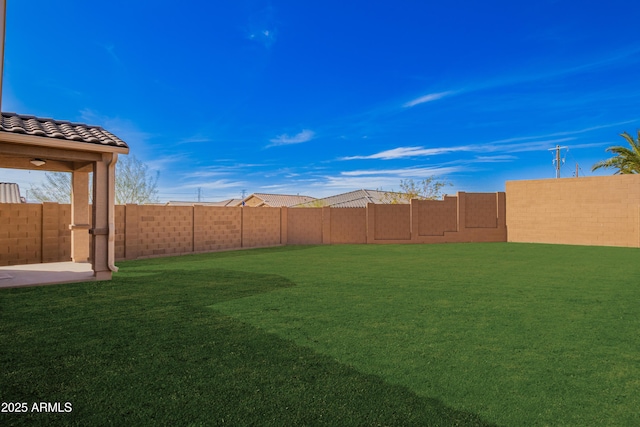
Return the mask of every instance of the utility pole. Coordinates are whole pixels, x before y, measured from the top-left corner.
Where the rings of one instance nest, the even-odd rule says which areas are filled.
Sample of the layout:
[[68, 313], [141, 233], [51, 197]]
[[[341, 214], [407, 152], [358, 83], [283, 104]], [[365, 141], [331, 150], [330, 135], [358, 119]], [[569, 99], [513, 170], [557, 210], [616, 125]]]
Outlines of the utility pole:
[[201, 202], [201, 187], [198, 187], [198, 202]]
[[561, 166], [564, 162], [564, 159], [561, 159], [560, 153], [561, 154], [561, 149], [565, 149], [569, 150], [567, 146], [562, 146], [556, 145], [556, 147], [554, 148], [548, 149], [548, 151], [553, 151], [554, 149], [556, 153], [553, 162], [555, 164], [556, 172], [556, 178], [560, 178], [560, 172]]

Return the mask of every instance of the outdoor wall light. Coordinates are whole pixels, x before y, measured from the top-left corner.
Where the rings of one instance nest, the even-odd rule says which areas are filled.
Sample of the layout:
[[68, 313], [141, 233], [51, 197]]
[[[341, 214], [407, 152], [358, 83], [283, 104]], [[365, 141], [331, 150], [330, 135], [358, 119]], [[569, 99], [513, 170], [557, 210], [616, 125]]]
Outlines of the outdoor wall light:
[[36, 159], [31, 160], [30, 163], [38, 167], [43, 166], [46, 162], [45, 160], [36, 158]]

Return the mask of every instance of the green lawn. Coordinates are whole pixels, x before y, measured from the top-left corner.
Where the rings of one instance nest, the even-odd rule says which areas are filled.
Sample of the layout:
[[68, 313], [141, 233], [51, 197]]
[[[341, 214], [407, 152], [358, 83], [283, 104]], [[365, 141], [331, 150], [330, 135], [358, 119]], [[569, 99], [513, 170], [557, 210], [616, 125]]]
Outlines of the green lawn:
[[640, 266], [638, 249], [494, 243], [488, 244], [318, 246], [274, 248], [124, 262], [112, 281], [0, 290], [0, 402], [26, 402], [30, 411], [36, 402], [70, 402], [72, 413], [0, 413], [0, 425], [373, 425], [511, 426], [530, 425], [640, 425]]

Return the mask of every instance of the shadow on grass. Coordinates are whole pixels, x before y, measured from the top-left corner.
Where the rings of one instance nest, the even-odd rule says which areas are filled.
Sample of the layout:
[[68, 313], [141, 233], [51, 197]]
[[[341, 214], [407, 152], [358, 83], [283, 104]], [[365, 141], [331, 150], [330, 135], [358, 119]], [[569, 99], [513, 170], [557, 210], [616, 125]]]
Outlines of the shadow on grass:
[[363, 374], [328, 357], [228, 317], [207, 307], [218, 302], [294, 286], [292, 282], [278, 275], [250, 274], [217, 269], [171, 271], [127, 277], [101, 284], [90, 283], [50, 287], [7, 290], [0, 292], [0, 341], [5, 343], [0, 350], [0, 397], [3, 402], [71, 402], [73, 410], [68, 413], [44, 413], [0, 414], [0, 425], [60, 424], [65, 425], [376, 425], [487, 426], [477, 415], [449, 408], [437, 400], [417, 396], [405, 387], [388, 384], [376, 376]]

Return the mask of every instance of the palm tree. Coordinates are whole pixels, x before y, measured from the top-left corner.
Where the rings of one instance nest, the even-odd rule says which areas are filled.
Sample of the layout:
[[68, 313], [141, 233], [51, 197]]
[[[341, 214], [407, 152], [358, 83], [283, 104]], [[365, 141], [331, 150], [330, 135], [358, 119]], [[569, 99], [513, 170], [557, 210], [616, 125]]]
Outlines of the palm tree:
[[617, 146], [609, 147], [605, 150], [615, 155], [615, 156], [606, 160], [600, 161], [593, 165], [592, 170], [593, 171], [600, 168], [614, 168], [619, 169], [613, 174], [636, 174], [640, 173], [640, 130], [638, 130], [638, 136], [635, 140], [631, 135], [625, 132], [620, 135], [627, 140], [631, 147]]

